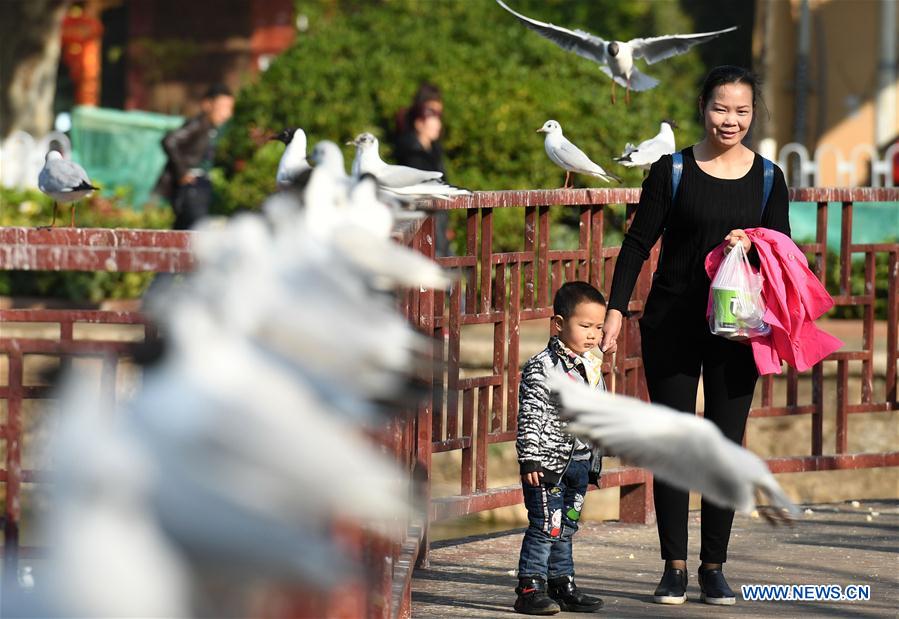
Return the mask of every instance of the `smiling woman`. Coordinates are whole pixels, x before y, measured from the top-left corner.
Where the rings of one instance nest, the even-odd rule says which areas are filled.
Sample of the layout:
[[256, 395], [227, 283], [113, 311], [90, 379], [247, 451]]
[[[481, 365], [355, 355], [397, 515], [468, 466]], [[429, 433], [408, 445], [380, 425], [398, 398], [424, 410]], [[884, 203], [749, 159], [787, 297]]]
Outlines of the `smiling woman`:
[[[651, 401], [688, 413], [695, 413], [699, 378], [702, 373], [706, 416], [732, 441], [741, 443], [758, 375], [750, 346], [712, 335], [705, 320], [710, 281], [702, 266], [706, 255], [725, 240], [732, 247], [741, 242], [748, 252], [752, 248], [744, 229], [761, 226], [789, 235], [788, 195], [782, 172], [774, 166], [770, 195], [765, 191], [765, 160], [741, 143], [750, 128], [756, 105], [757, 79], [740, 67], [722, 66], [709, 72], [697, 102], [706, 128], [703, 140], [677, 154], [681, 180], [673, 175], [674, 159], [668, 154], [653, 164], [645, 181], [634, 221], [623, 242], [614, 273], [601, 349], [613, 351], [637, 276], [656, 241], [662, 236], [663, 249], [640, 323], [644, 368]], [[688, 494], [657, 480], [653, 484], [662, 559], [666, 561], [664, 573], [654, 596], [654, 602], [681, 605], [686, 599], [686, 575]], [[699, 579], [703, 601], [712, 604], [734, 604], [736, 598], [722, 575], [734, 513], [703, 500]]]

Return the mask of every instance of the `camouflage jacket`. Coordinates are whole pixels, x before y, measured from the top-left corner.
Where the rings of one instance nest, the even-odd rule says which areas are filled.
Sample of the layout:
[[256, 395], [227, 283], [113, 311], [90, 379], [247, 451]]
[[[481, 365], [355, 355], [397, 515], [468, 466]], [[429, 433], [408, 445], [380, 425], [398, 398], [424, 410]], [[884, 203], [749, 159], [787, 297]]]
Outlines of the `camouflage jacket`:
[[[583, 359], [564, 346], [557, 336], [553, 336], [543, 351], [528, 360], [522, 371], [519, 392], [518, 424], [516, 446], [521, 474], [537, 471], [544, 472], [544, 482], [555, 483], [561, 478], [571, 459], [579, 440], [563, 431], [566, 424], [558, 415], [558, 401], [549, 391], [545, 382], [549, 372], [560, 372], [590, 385], [588, 372]], [[598, 448], [586, 445], [591, 451], [591, 483], [597, 483], [601, 466], [601, 455]], [[600, 374], [595, 389], [606, 390]]]

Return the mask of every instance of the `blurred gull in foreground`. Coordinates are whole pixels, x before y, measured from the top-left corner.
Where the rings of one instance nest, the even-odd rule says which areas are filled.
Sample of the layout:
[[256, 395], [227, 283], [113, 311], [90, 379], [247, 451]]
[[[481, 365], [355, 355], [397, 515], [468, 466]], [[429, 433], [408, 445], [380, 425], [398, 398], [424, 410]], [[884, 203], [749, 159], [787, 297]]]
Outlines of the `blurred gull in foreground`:
[[115, 409], [91, 390], [91, 380], [69, 375], [60, 390], [62, 425], [51, 455], [59, 470], [53, 516], [45, 523], [56, 543], [40, 614], [66, 616], [204, 616], [247, 613], [254, 587], [262, 583], [327, 588], [364, 574], [331, 535], [335, 514], [378, 535], [394, 537], [414, 509], [407, 478], [367, 435], [421, 395], [413, 374], [428, 363], [431, 346], [397, 311], [393, 291], [402, 286], [446, 287], [451, 281], [435, 263], [391, 240], [392, 210], [378, 201], [375, 180], [347, 178], [338, 147], [320, 142], [314, 150], [318, 162], [302, 191], [276, 193], [264, 206], [264, 215], [243, 214], [224, 224], [204, 223], [195, 238], [196, 270], [162, 294], [147, 300], [148, 309], [164, 335], [163, 346], [147, 361], [138, 393]]
[[638, 167], [644, 170], [648, 170], [652, 164], [659, 160], [662, 156], [674, 153], [676, 149], [673, 129], [677, 127], [674, 121], [666, 120], [661, 122], [659, 133], [655, 136], [642, 142], [636, 146], [630, 143], [626, 144], [624, 151], [615, 161], [626, 167]]
[[514, 11], [501, 0], [496, 0], [499, 5], [518, 19], [522, 24], [566, 50], [598, 63], [601, 70], [613, 79], [611, 101], [615, 104], [615, 82], [626, 87], [626, 100], [629, 104], [629, 90], [642, 91], [651, 89], [659, 83], [657, 79], [644, 74], [635, 68], [634, 59], [643, 58], [650, 64], [684, 53], [694, 46], [711, 40], [725, 33], [737, 30], [736, 26], [711, 32], [669, 35], [647, 38], [637, 38], [626, 41], [607, 41], [588, 32], [568, 29], [527, 17]]
[[620, 183], [620, 178], [605, 171], [602, 167], [595, 163], [582, 151], [564, 136], [560, 124], [554, 120], [547, 120], [537, 132], [545, 132], [545, 150], [551, 160], [566, 171], [565, 183], [563, 188], [568, 188], [571, 173], [584, 174], [597, 177], [607, 182], [614, 181]]
[[659, 479], [684, 490], [695, 490], [719, 506], [750, 514], [756, 507], [756, 494], [769, 500], [771, 505], [757, 508], [773, 525], [799, 515], [799, 510], [784, 492], [764, 462], [754, 454], [726, 438], [713, 423], [705, 419], [630, 397], [592, 390], [566, 379], [550, 376], [550, 388], [561, 396], [562, 417], [570, 420], [566, 427], [567, 432], [590, 439], [604, 448], [608, 454], [620, 457], [631, 464], [650, 469]]

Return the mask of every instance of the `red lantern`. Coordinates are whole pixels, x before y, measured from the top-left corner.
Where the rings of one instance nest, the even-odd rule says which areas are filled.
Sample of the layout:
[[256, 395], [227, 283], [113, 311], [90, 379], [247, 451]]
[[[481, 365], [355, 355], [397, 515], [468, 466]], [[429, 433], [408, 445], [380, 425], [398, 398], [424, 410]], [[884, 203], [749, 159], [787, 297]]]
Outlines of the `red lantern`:
[[96, 105], [99, 101], [100, 71], [100, 52], [103, 27], [101, 22], [93, 17], [82, 15], [68, 15], [63, 19], [61, 34], [62, 51], [61, 56], [69, 70], [70, 75], [75, 85], [75, 99], [77, 104]]

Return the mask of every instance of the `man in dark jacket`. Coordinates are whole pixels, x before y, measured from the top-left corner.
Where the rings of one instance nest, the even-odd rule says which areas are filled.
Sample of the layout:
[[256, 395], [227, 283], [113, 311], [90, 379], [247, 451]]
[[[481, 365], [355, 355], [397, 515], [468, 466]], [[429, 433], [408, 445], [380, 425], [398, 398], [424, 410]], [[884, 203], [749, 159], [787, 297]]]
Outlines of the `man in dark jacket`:
[[212, 165], [214, 151], [220, 128], [233, 114], [234, 98], [230, 90], [223, 84], [216, 84], [208, 90], [201, 103], [201, 113], [187, 120], [183, 126], [166, 134], [161, 144], [168, 157], [168, 162], [156, 185], [155, 192], [168, 200], [177, 216], [173, 228], [179, 230], [189, 229], [200, 219], [208, 214], [212, 198], [212, 187], [207, 174]]

